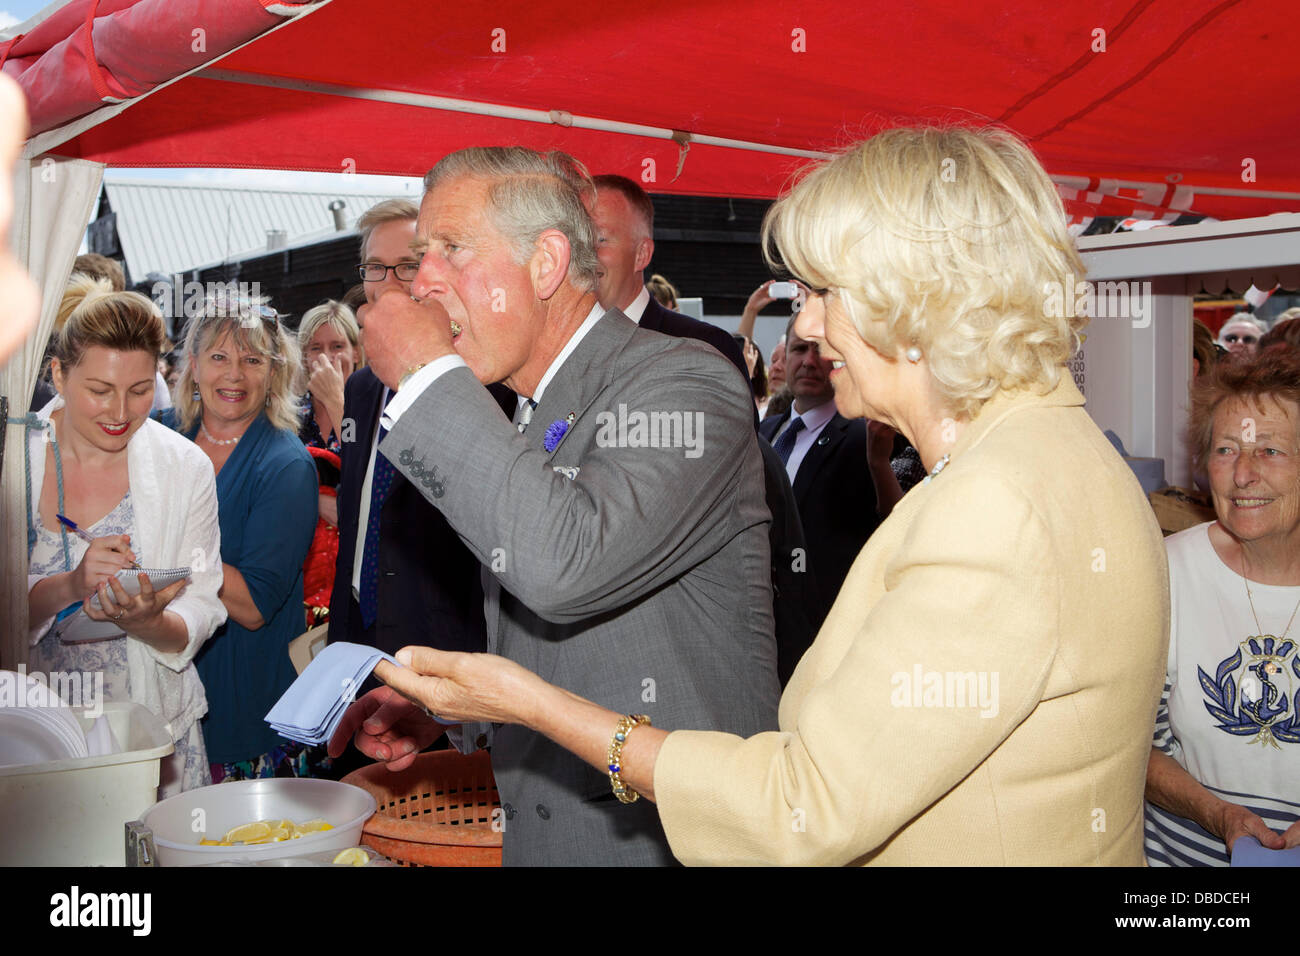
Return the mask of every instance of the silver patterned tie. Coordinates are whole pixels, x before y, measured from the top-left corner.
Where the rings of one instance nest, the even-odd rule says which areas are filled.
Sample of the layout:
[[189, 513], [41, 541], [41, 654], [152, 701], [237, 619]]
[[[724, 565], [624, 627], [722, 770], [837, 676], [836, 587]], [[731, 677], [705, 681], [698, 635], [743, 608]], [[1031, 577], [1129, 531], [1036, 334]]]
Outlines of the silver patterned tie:
[[517, 425], [518, 431], [523, 434], [531, 420], [533, 412], [537, 404], [533, 399], [529, 399], [522, 405]]

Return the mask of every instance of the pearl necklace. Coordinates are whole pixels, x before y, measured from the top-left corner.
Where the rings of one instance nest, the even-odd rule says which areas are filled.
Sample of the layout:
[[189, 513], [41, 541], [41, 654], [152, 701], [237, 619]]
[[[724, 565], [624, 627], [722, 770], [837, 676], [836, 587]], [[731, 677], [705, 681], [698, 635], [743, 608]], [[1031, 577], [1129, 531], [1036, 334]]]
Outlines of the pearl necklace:
[[950, 458], [950, 454], [944, 454], [927, 476], [922, 480], [921, 484], [926, 485], [944, 469], [949, 462]]
[[236, 436], [230, 439], [223, 440], [219, 440], [213, 437], [206, 427], [202, 420], [200, 420], [200, 429], [203, 435], [210, 443], [220, 446], [229, 446], [237, 444], [241, 436]]

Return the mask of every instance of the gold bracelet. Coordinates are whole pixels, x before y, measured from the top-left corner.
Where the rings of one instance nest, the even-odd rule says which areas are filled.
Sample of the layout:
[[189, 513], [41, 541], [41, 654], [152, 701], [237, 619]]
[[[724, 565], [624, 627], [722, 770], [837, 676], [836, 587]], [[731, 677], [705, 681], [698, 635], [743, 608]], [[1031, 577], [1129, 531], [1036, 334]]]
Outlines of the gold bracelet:
[[612, 737], [608, 753], [608, 770], [614, 795], [624, 804], [630, 804], [639, 799], [640, 794], [624, 784], [621, 778], [621, 755], [624, 744], [630, 731], [640, 724], [651, 725], [651, 719], [645, 715], [627, 715], [620, 718]]

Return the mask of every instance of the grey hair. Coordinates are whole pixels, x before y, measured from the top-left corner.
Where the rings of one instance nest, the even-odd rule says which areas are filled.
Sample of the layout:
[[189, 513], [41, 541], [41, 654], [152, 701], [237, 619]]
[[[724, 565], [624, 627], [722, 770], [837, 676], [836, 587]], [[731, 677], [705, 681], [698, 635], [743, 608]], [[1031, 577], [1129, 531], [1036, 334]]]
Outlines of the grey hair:
[[419, 213], [418, 207], [408, 199], [395, 198], [381, 201], [368, 209], [358, 219], [356, 225], [360, 235], [360, 256], [364, 260], [367, 254], [369, 240], [375, 228], [386, 223], [396, 221], [416, 221]]
[[427, 173], [423, 181], [426, 194], [441, 184], [464, 176], [488, 181], [488, 214], [495, 227], [510, 241], [520, 265], [532, 255], [538, 238], [548, 229], [559, 230], [568, 240], [570, 252], [568, 278], [585, 292], [595, 288], [598, 262], [595, 250], [595, 234], [586, 203], [595, 201], [595, 189], [585, 165], [560, 150], [544, 153], [523, 147], [470, 147], [448, 154]]

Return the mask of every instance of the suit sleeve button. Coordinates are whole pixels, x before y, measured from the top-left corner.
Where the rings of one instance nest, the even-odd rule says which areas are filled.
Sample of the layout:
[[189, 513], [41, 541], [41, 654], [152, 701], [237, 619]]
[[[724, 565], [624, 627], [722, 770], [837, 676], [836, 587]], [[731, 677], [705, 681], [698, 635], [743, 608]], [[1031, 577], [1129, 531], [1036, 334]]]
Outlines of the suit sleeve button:
[[550, 811], [543, 805], [539, 804], [536, 808], [536, 811], [539, 817], [544, 820], [549, 820], [550, 816]]
[[485, 733], [481, 733], [475, 740], [476, 749], [485, 749], [488, 745], [488, 740]]

